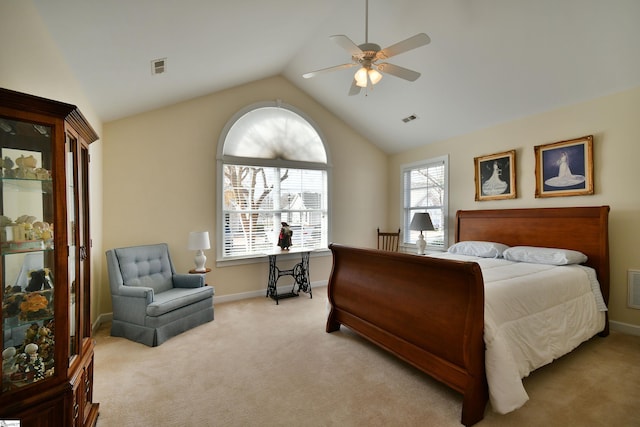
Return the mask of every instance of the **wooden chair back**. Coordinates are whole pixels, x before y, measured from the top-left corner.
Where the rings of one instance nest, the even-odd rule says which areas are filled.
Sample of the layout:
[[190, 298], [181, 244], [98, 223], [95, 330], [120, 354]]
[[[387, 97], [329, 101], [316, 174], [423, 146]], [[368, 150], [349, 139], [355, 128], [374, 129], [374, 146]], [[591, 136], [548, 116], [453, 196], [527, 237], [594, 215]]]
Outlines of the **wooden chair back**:
[[378, 249], [381, 250], [397, 252], [399, 248], [400, 230], [399, 228], [397, 232], [381, 232], [379, 228], [377, 229], [378, 239]]

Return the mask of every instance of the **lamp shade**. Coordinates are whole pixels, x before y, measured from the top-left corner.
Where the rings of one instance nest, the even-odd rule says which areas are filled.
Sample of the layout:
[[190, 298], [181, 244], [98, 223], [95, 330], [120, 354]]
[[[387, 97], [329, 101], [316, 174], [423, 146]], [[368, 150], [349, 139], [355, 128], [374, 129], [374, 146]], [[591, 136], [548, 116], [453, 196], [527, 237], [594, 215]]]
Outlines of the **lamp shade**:
[[382, 74], [378, 71], [374, 69], [369, 69], [368, 71], [368, 75], [370, 80], [372, 84], [373, 85], [377, 84], [382, 78]]
[[373, 85], [377, 84], [382, 78], [382, 74], [369, 66], [363, 66], [355, 73], [354, 78], [356, 81], [356, 86], [363, 88], [367, 87], [369, 81]]
[[431, 221], [429, 213], [415, 213], [410, 224], [410, 229], [422, 232], [423, 231], [433, 231], [434, 229], [433, 225]]
[[363, 88], [367, 86], [367, 69], [363, 67], [362, 67], [355, 73], [354, 78], [356, 81], [356, 85]]
[[207, 230], [202, 232], [190, 232], [188, 240], [188, 250], [201, 250], [210, 249], [210, 243], [209, 234]]

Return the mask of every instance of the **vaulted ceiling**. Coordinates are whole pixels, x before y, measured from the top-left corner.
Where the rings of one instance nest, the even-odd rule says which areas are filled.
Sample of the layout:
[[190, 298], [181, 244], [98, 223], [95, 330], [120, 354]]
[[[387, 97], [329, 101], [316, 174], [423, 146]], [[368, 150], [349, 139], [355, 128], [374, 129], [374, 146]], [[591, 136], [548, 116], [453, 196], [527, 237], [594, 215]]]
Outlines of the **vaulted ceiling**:
[[[640, 0], [369, 0], [368, 41], [385, 47], [424, 31], [432, 40], [430, 44], [391, 58], [388, 62], [421, 72], [420, 79], [412, 83], [387, 74], [379, 84], [357, 96], [347, 96], [356, 67], [305, 79], [301, 77], [306, 72], [349, 62], [350, 55], [328, 37], [342, 33], [358, 44], [365, 42], [365, 0], [133, 0], [63, 0], [32, 0], [67, 62], [101, 119], [105, 122], [279, 74], [340, 117], [386, 152], [393, 153], [544, 111], [640, 86]], [[166, 58], [166, 73], [154, 76], [151, 72], [151, 60]], [[403, 117], [417, 115], [417, 119], [404, 124]]]

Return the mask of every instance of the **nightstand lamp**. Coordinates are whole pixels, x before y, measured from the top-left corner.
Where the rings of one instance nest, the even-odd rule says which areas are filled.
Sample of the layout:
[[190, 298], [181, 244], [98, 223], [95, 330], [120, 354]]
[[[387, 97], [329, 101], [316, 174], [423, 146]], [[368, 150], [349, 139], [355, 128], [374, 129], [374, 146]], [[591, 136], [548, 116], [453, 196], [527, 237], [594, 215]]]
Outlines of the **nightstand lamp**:
[[206, 271], [205, 265], [206, 261], [206, 257], [203, 251], [209, 249], [210, 249], [210, 242], [208, 230], [203, 232], [190, 232], [188, 240], [188, 249], [197, 251], [194, 261], [195, 263], [195, 271], [205, 273]]
[[416, 242], [417, 250], [417, 254], [421, 255], [425, 255], [426, 242], [423, 235], [423, 231], [433, 231], [434, 229], [433, 225], [431, 221], [429, 213], [415, 213], [413, 217], [410, 226], [411, 230], [421, 231], [418, 239]]

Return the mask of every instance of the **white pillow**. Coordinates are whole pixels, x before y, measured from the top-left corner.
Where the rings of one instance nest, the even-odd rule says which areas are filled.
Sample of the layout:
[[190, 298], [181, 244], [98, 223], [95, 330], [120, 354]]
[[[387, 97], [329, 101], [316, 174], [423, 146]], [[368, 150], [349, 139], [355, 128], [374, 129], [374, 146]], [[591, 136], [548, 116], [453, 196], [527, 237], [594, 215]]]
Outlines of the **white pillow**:
[[448, 250], [449, 253], [456, 254], [489, 258], [500, 258], [505, 250], [509, 248], [508, 246], [500, 243], [483, 241], [463, 241], [453, 244]]
[[564, 249], [526, 246], [517, 246], [509, 248], [503, 252], [503, 257], [508, 260], [513, 261], [535, 263], [539, 264], [560, 265], [580, 264], [587, 261], [587, 256], [579, 251]]

